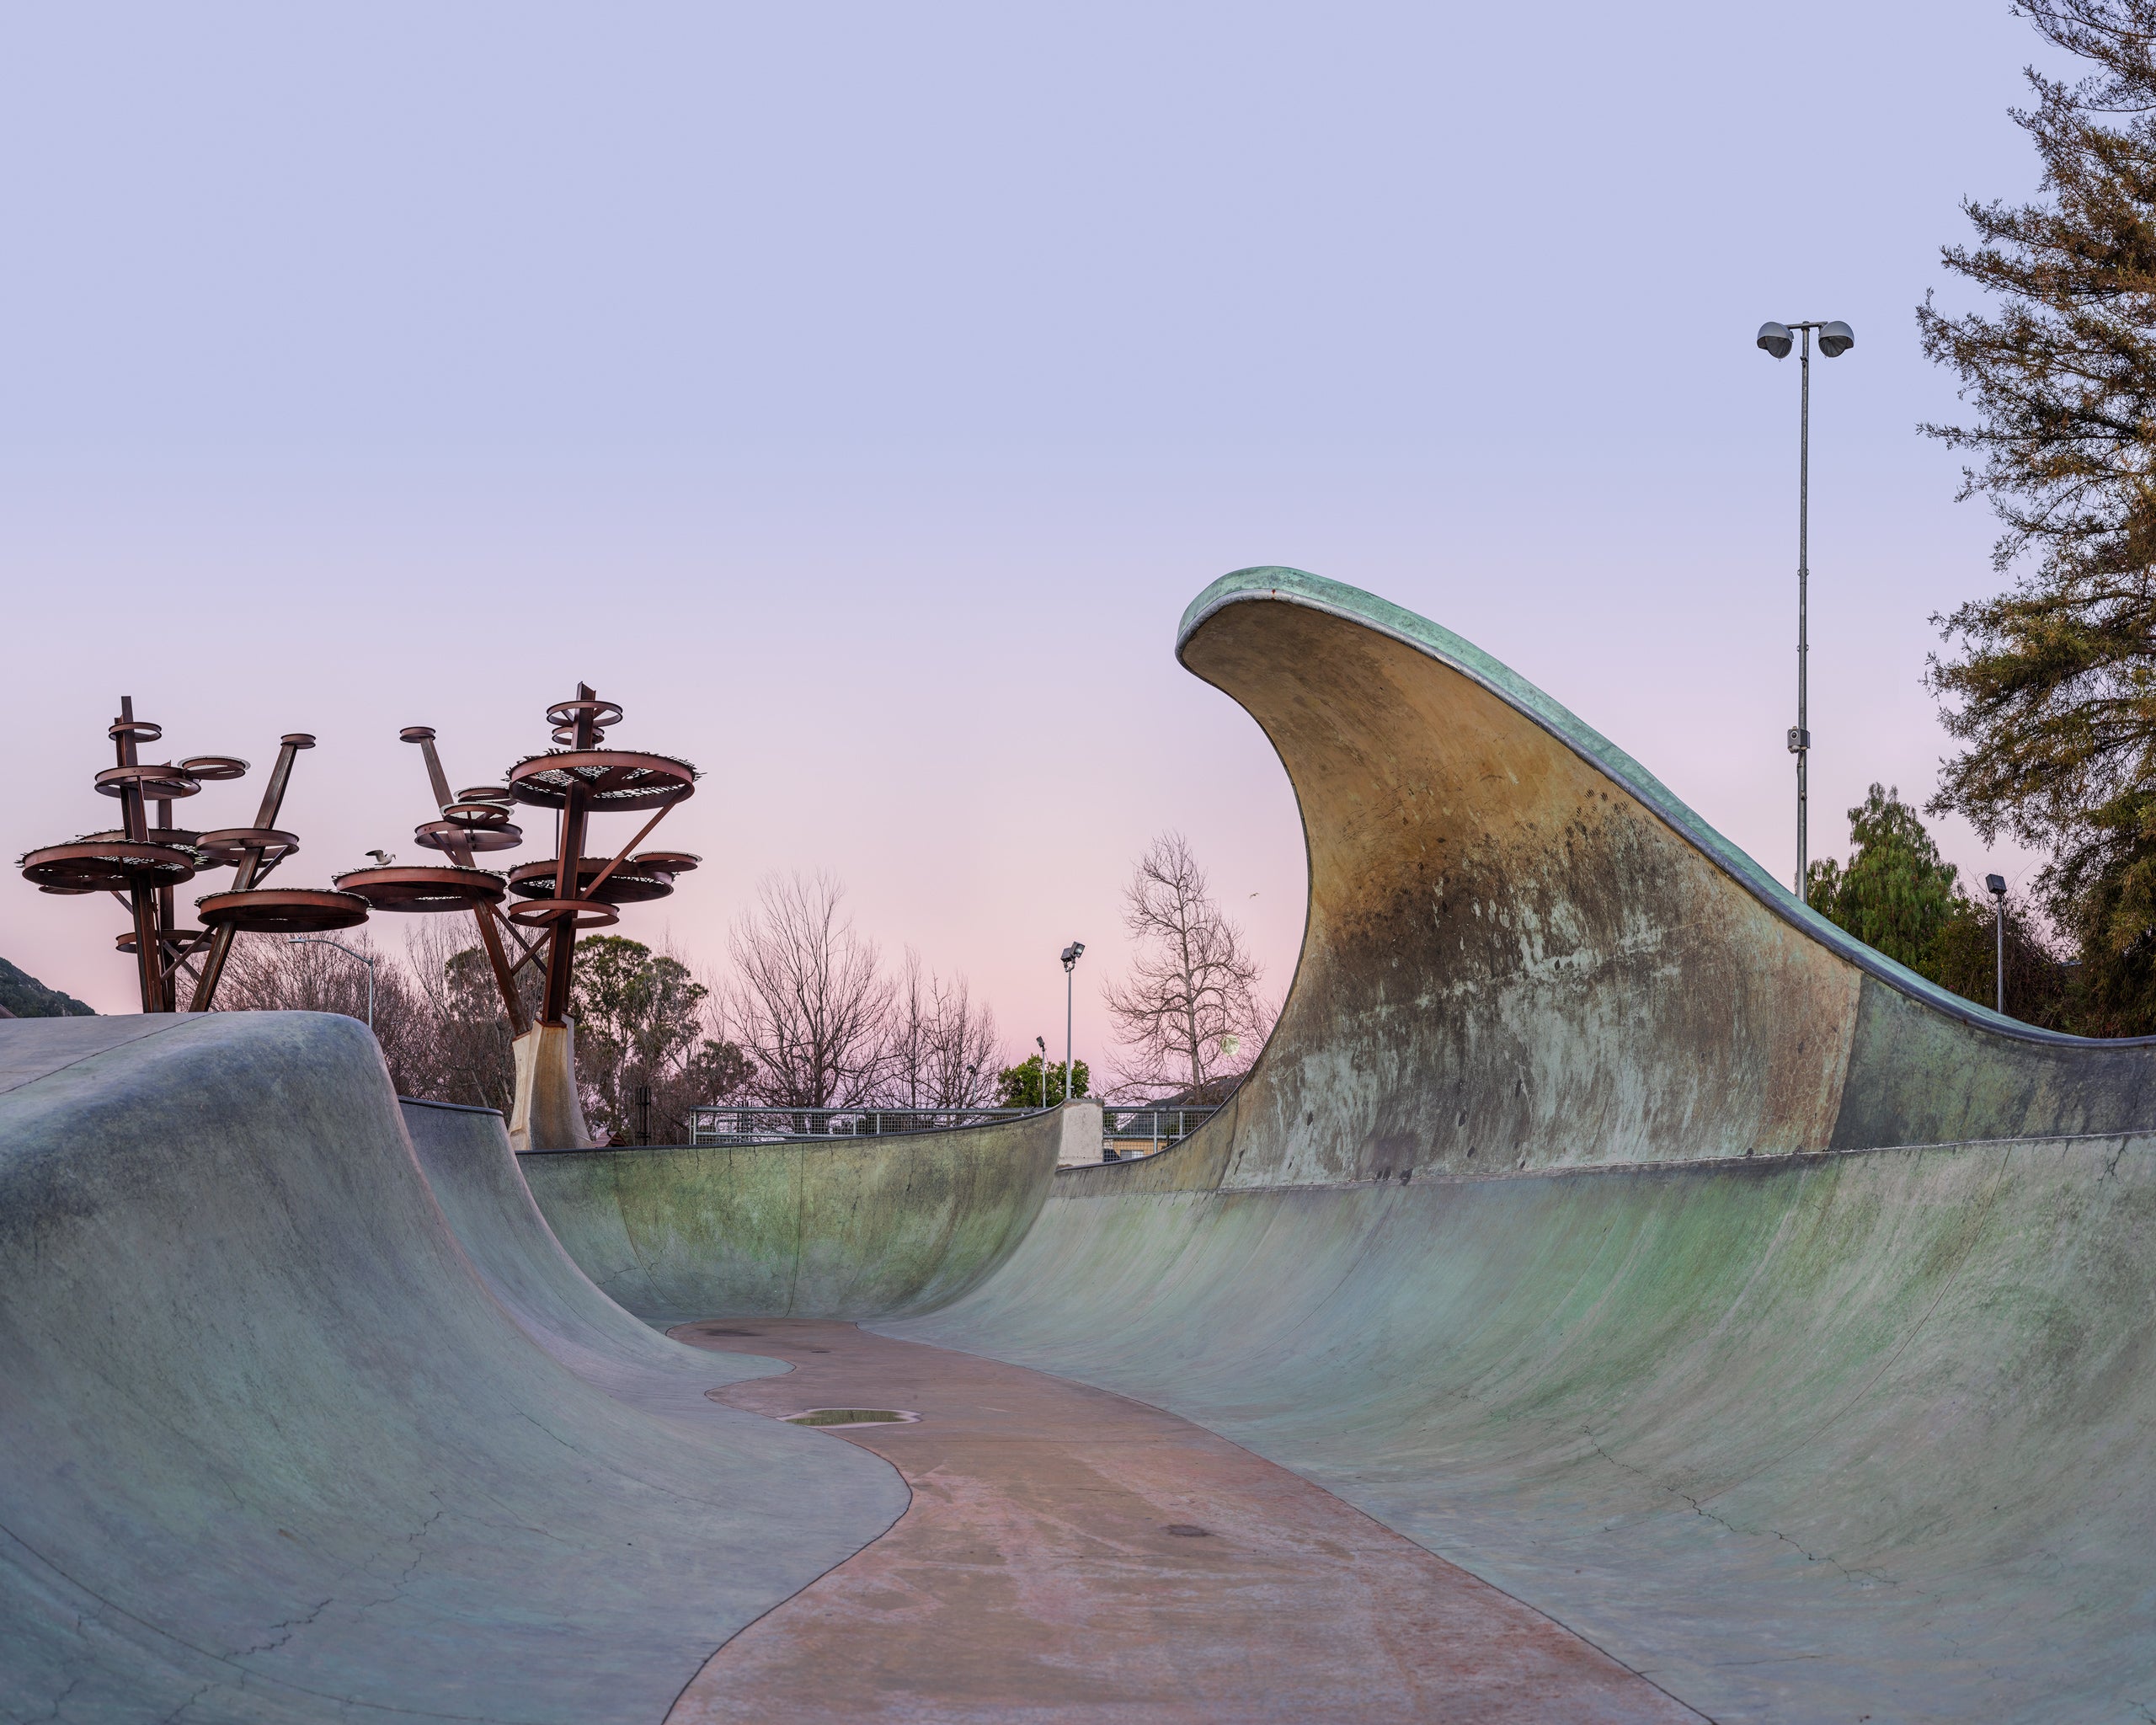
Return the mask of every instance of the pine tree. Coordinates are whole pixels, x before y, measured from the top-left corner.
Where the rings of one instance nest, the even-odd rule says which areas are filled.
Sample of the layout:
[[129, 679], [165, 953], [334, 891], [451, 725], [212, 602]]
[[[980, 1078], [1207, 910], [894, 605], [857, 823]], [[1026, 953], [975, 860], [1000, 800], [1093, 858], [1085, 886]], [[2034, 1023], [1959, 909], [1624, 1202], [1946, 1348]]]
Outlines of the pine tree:
[[1928, 298], [1918, 314], [1925, 353], [1957, 373], [1975, 419], [1925, 431], [1981, 458], [1965, 472], [1962, 496], [1985, 495], [2004, 526], [1993, 560], [2001, 573], [2025, 565], [2012, 590], [1936, 619], [1953, 651], [1932, 661], [1929, 680], [1961, 751], [1946, 764], [1931, 810], [1961, 812], [1988, 841], [2004, 830], [2053, 857], [2038, 884], [2053, 918], [2079, 940], [2090, 975], [2107, 969], [2108, 1033], [2156, 1028], [2156, 0], [2027, 0], [2019, 9], [2047, 41], [2085, 61], [2087, 75], [2070, 82], [2027, 72], [2036, 104], [2014, 116], [2034, 142], [2042, 169], [2039, 200], [2024, 205], [1964, 203], [1978, 243], [1944, 248], [1947, 270], [1996, 296], [1990, 310], [1948, 317]]

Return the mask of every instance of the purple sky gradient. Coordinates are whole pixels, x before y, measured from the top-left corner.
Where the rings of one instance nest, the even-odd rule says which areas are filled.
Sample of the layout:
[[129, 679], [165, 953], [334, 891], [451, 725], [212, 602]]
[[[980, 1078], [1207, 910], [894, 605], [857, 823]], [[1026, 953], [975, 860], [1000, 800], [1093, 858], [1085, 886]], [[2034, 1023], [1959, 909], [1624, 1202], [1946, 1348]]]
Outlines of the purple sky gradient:
[[[1993, 589], [1988, 515], [1952, 501], [1957, 463], [1912, 428], [1955, 412], [1951, 386], [1918, 355], [1912, 311], [1964, 226], [1956, 200], [2030, 193], [2034, 158], [2006, 115], [2037, 42], [2001, 5], [1889, 8], [1238, 6], [690, 8], [18, 8], [1, 31], [0, 558], [19, 745], [1, 839], [8, 856], [108, 823], [88, 786], [122, 691], [181, 753], [236, 751], [265, 766], [282, 730], [317, 731], [286, 809], [306, 846], [280, 879], [316, 884], [378, 844], [408, 859], [427, 798], [401, 724], [435, 724], [455, 782], [485, 781], [545, 743], [540, 711], [584, 677], [629, 709], [615, 741], [688, 755], [707, 777], [661, 834], [708, 865], [620, 929], [720, 967], [728, 927], [766, 870], [828, 868], [846, 880], [862, 930], [973, 980], [1012, 1046], [1062, 1033], [1061, 944], [1082, 937], [1079, 1052], [1103, 1054], [1097, 985], [1123, 964], [1118, 894], [1150, 834], [1182, 826], [1285, 989], [1302, 925], [1303, 856], [1291, 794], [1255, 725], [1171, 660], [1176, 617], [1215, 574], [1279, 561], [1364, 586], [1444, 622], [1513, 665], [1625, 748], [1779, 876], [1790, 872], [1796, 371], [1751, 346], [1763, 318], [1846, 318], [1859, 345], [1814, 377], [1814, 853], [1845, 848], [1844, 810], [1875, 777], [1928, 795], [1945, 743], [1920, 681], [1932, 612]], [[115, 906], [0, 888], [0, 954], [107, 1011], [131, 1005]], [[1946, 822], [1941, 841], [1965, 870], [2032, 866]], [[260, 774], [197, 800], [200, 825], [251, 819]]]

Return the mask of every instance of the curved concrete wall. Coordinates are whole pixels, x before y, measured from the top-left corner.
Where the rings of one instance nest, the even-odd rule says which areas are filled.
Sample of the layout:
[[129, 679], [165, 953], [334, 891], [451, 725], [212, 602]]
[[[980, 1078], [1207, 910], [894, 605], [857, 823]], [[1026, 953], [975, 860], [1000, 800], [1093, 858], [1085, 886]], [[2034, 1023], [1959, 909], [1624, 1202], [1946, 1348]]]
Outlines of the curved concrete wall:
[[708, 1317], [759, 1316], [852, 1318], [928, 1311], [974, 1286], [1010, 1254], [1038, 1215], [1054, 1174], [1061, 1132], [1059, 1111], [959, 1130], [816, 1143], [526, 1153], [518, 1159], [534, 1200], [563, 1246], [606, 1295], [649, 1323], [665, 1326]]
[[2116, 1719], [2156, 1701], [2146, 1603], [2156, 1584], [2156, 1393], [2143, 1319], [2156, 1296], [2156, 1048], [2037, 1033], [1945, 994], [1817, 918], [1605, 740], [1465, 642], [1380, 601], [1292, 570], [1263, 569], [1217, 582], [1187, 614], [1181, 656], [1258, 719], [1295, 785], [1310, 852], [1310, 919], [1300, 965], [1274, 1039], [1229, 1107], [1182, 1146], [1144, 1163], [1065, 1171], [1033, 1233], [1001, 1272], [942, 1312], [879, 1329], [1027, 1363], [1157, 1402], [1297, 1469], [1572, 1626], [1717, 1719]]
[[[665, 1418], [574, 1375], [531, 1339], [475, 1269], [420, 1172], [371, 1036], [353, 1020], [302, 1013], [0, 1022], [0, 1703], [13, 1718], [267, 1722], [490, 1718], [575, 1724], [654, 1719], [728, 1636], [882, 1532], [908, 1501], [897, 1475], [866, 1453], [685, 1394], [678, 1373], [646, 1371], [648, 1397], [672, 1403]], [[535, 1311], [548, 1296], [530, 1286], [515, 1297]]]
[[1481, 1178], [1075, 1197], [1058, 1195], [1006, 1271], [943, 1312], [877, 1330], [1028, 1365], [1168, 1407], [1305, 1475], [1579, 1633], [1717, 1721], [2122, 1720], [2156, 1695], [2149, 1604], [2156, 1562], [2156, 1394], [2145, 1315], [2156, 1306], [2156, 1138], [2134, 1137], [1952, 1146]]
[[666, 1338], [609, 1299], [586, 1278], [549, 1230], [520, 1176], [502, 1114], [495, 1110], [400, 1097], [403, 1121], [428, 1183], [460, 1243], [490, 1290], [528, 1335], [579, 1375], [619, 1393], [648, 1401], [654, 1377], [696, 1397], [717, 1382], [778, 1374], [787, 1369], [780, 1362], [692, 1348]]
[[1296, 1184], [1747, 1155], [2156, 1126], [2156, 1045], [2089, 1041], [2032, 1029], [1943, 991], [1813, 914], [1615, 747], [1502, 665], [1434, 624], [1351, 589], [1294, 570], [1267, 568], [1215, 582], [1187, 612], [1179, 650], [1185, 665], [1249, 709], [1276, 748], [1299, 802], [1310, 866], [1309, 911], [1302, 959], [1273, 1039], [1231, 1109], [1158, 1162], [1076, 1176], [1090, 1189]]

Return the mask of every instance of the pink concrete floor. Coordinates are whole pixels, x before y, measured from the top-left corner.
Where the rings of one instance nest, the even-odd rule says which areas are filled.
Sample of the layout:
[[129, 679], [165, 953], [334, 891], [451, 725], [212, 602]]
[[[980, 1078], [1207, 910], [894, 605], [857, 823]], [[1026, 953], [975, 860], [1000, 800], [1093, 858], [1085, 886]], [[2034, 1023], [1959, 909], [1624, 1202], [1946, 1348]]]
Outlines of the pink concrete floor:
[[1217, 1722], [1370, 1720], [1668, 1722], [1700, 1717], [1559, 1625], [1384, 1527], [1316, 1486], [1178, 1418], [1123, 1397], [982, 1358], [867, 1334], [846, 1323], [760, 1319], [690, 1324], [672, 1333], [695, 1346], [787, 1359], [795, 1371], [712, 1391], [715, 1400], [776, 1416], [820, 1407], [907, 1409], [920, 1423], [834, 1429], [827, 1435], [883, 1455], [911, 1487], [911, 1508], [883, 1536], [744, 1630], [708, 1662], [671, 1709], [669, 1725], [878, 1721]]

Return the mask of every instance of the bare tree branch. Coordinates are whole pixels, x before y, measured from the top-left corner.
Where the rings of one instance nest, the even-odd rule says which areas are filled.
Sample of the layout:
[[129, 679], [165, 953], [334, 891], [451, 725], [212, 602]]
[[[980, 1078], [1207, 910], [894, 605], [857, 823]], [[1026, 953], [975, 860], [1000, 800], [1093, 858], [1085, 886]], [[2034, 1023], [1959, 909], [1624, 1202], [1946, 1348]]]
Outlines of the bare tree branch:
[[830, 876], [794, 873], [763, 881], [755, 908], [734, 927], [730, 945], [737, 973], [728, 1011], [743, 1046], [757, 1069], [750, 1087], [760, 1100], [775, 1106], [807, 1108], [851, 1107], [875, 1102], [889, 1060], [894, 991], [873, 943], [857, 934], [841, 911], [844, 889]]
[[1223, 1076], [1247, 1069], [1269, 1034], [1273, 1013], [1257, 991], [1263, 969], [1246, 946], [1242, 933], [1211, 898], [1205, 876], [1182, 834], [1171, 831], [1157, 838], [1136, 866], [1126, 893], [1125, 924], [1138, 948], [1129, 977], [1104, 989], [1104, 998], [1126, 1053], [1118, 1087], [1127, 1092], [1172, 1086], [1198, 1091]]

